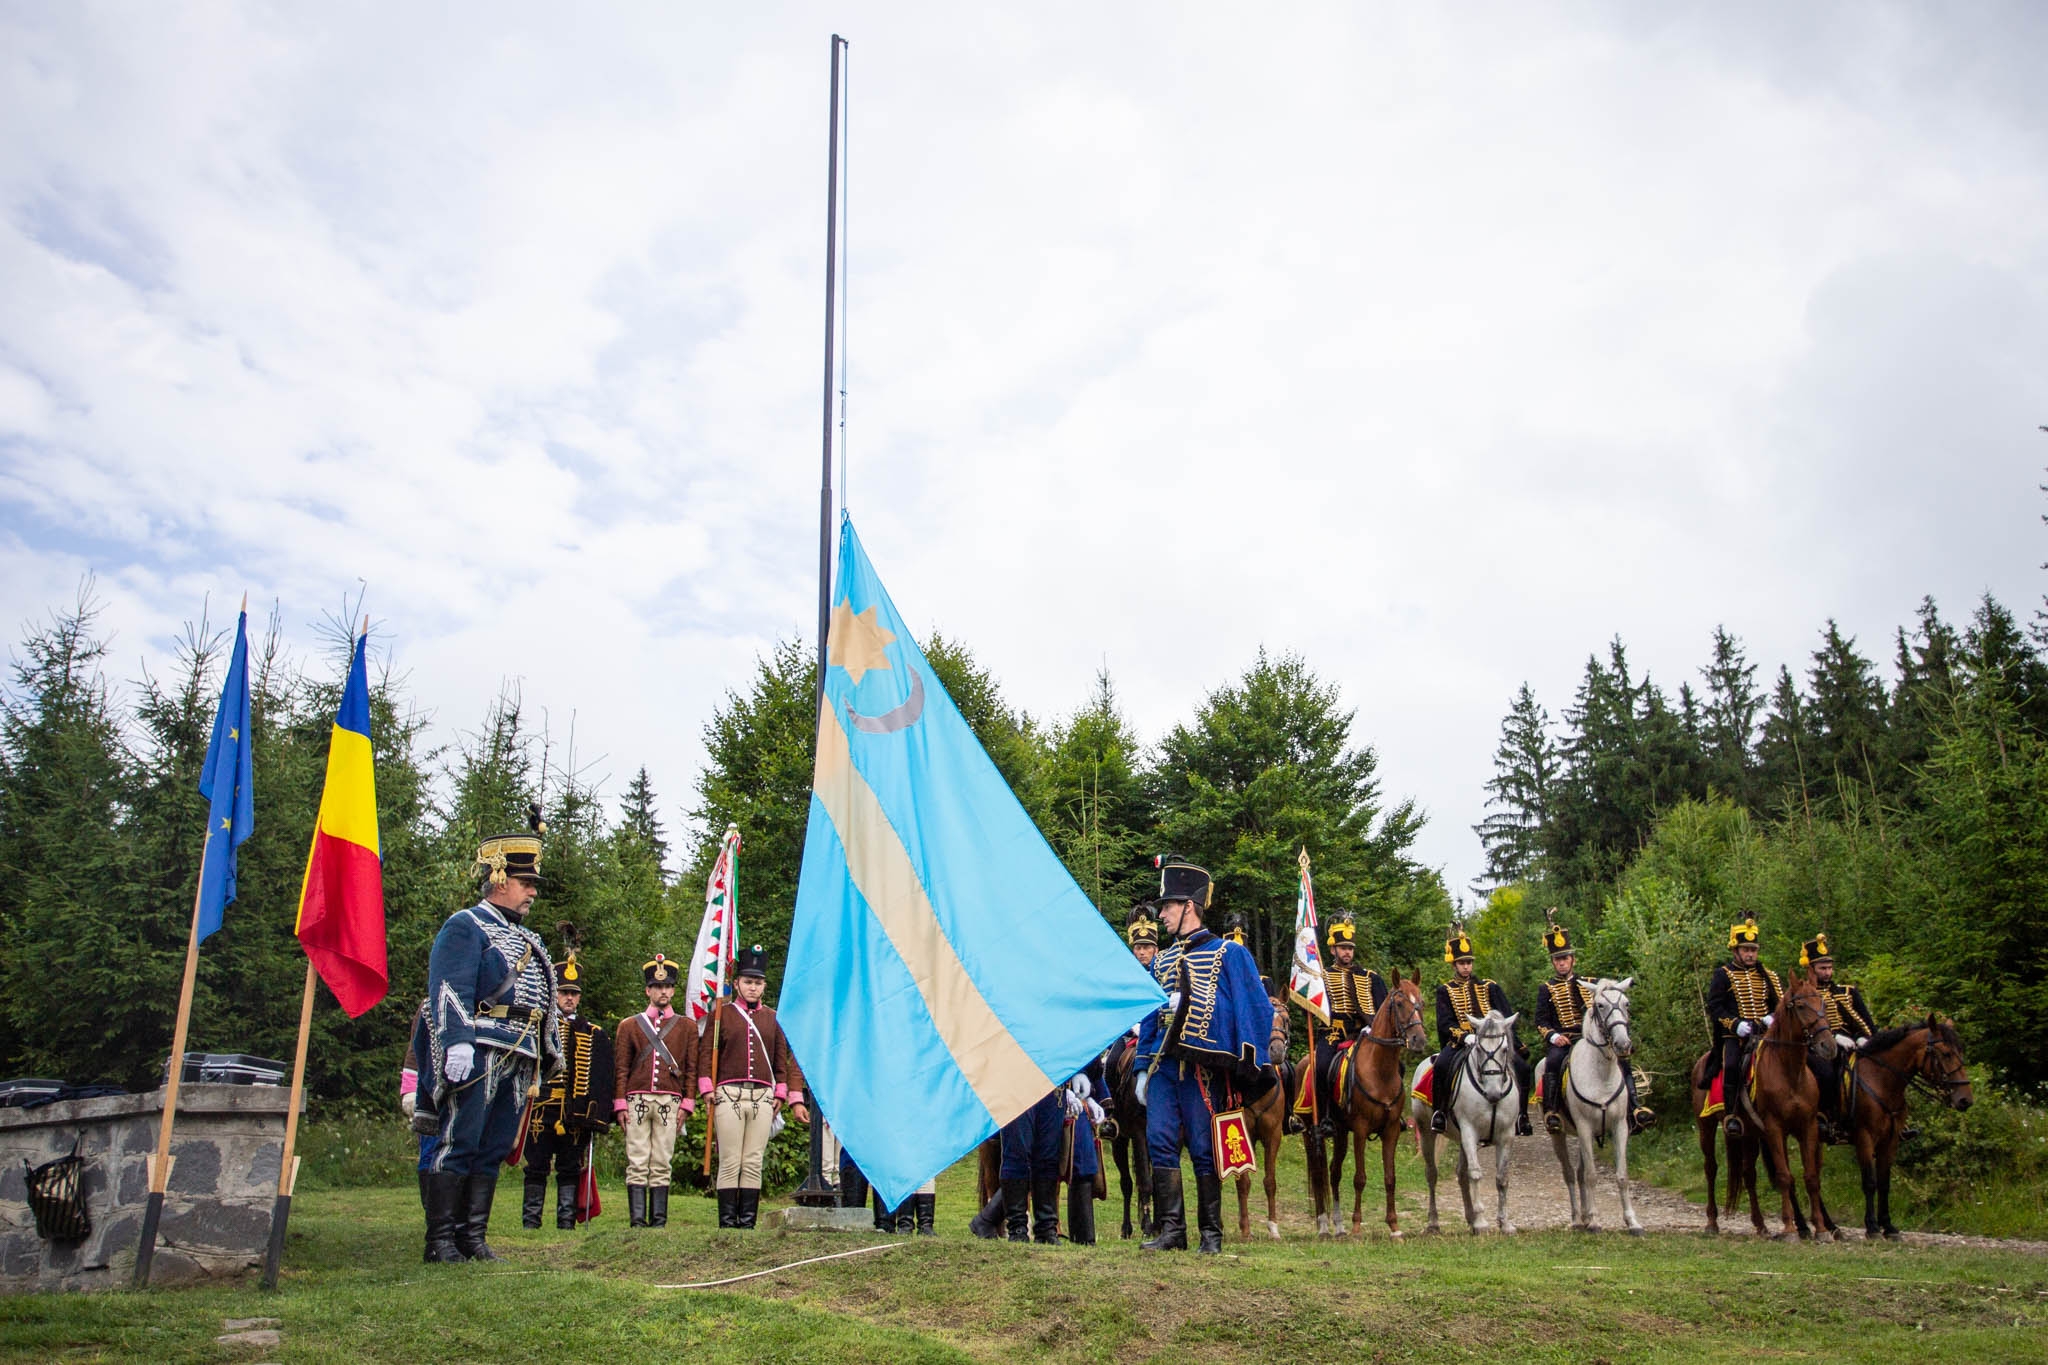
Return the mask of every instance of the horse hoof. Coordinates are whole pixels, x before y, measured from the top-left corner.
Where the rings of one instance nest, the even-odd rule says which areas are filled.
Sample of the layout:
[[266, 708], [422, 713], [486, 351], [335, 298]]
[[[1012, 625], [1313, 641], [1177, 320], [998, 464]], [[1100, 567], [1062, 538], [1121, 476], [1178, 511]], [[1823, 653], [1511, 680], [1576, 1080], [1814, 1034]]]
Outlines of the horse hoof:
[[1771, 1236], [1771, 1240], [1778, 1242], [1786, 1242], [1792, 1240], [1793, 1234], [1788, 1231], [1782, 1231]]
[[1267, 1225], [1270, 1237], [1274, 1240], [1282, 1240], [1282, 1235], [1278, 1224], [1273, 1222], [1269, 1221]]
[[1816, 1244], [1829, 1244], [1834, 1240], [1833, 1236], [1825, 1229], [1816, 1229], [1812, 1238]]
[[1902, 1240], [1902, 1236], [1899, 1230], [1895, 1228], [1890, 1227], [1883, 1229], [1882, 1234], [1885, 1240], [1897, 1242]]
[[1592, 1235], [1601, 1231], [1601, 1229], [1599, 1225], [1589, 1219], [1581, 1230]]
[[1405, 1235], [1403, 1231], [1399, 1229], [1390, 1229], [1389, 1235], [1392, 1240], [1399, 1241], [1405, 1240]]
[[1630, 1225], [1627, 1229], [1628, 1234], [1635, 1237], [1644, 1237], [1646, 1234], [1644, 1228], [1639, 1225]]
[[1432, 1221], [1426, 1225], [1422, 1231], [1426, 1234], [1439, 1234], [1441, 1229], [1438, 1223]]
[[1518, 1232], [1518, 1228], [1510, 1223], [1504, 1222], [1499, 1225], [1500, 1233], [1507, 1236], [1515, 1236]]

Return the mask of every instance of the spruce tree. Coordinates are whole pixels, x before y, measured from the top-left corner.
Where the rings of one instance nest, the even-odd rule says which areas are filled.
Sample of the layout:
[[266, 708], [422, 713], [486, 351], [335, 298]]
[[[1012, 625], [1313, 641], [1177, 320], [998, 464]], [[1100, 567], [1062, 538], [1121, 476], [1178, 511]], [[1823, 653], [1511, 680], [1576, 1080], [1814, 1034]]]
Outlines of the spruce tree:
[[1550, 719], [1525, 680], [1502, 722], [1493, 778], [1486, 783], [1491, 813], [1474, 827], [1487, 853], [1487, 874], [1497, 885], [1524, 879], [1533, 873], [1541, 854], [1551, 792], [1558, 775], [1558, 752], [1550, 731]]
[[1711, 789], [1745, 806], [1754, 806], [1758, 795], [1756, 763], [1752, 750], [1762, 699], [1755, 687], [1756, 666], [1748, 662], [1739, 639], [1720, 626], [1714, 629], [1712, 661], [1700, 671], [1708, 689], [1701, 713], [1701, 735], [1707, 782]]
[[1040, 827], [1077, 881], [1108, 919], [1121, 928], [1128, 907], [1155, 887], [1150, 862], [1149, 814], [1141, 781], [1141, 748], [1118, 706], [1107, 668], [1099, 670], [1088, 702], [1052, 731], [1042, 777], [1043, 816]]

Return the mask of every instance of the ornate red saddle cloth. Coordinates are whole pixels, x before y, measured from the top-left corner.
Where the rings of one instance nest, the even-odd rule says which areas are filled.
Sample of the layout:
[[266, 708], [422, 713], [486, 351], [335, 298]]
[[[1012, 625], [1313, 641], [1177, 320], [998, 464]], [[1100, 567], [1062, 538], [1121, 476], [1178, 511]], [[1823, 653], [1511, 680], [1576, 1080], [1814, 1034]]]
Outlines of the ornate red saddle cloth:
[[1434, 1072], [1434, 1059], [1430, 1059], [1420, 1068], [1411, 1093], [1416, 1098], [1424, 1102], [1433, 1104]]

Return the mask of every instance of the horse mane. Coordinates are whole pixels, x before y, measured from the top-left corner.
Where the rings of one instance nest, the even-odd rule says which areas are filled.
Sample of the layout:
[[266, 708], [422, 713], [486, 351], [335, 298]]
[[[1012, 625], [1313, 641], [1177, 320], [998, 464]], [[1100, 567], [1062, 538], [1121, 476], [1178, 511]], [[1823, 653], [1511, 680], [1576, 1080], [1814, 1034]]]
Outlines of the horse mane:
[[1925, 1023], [1915, 1023], [1883, 1029], [1872, 1035], [1865, 1046], [1866, 1051], [1879, 1052], [1887, 1051], [1903, 1042], [1908, 1035], [1925, 1027]]

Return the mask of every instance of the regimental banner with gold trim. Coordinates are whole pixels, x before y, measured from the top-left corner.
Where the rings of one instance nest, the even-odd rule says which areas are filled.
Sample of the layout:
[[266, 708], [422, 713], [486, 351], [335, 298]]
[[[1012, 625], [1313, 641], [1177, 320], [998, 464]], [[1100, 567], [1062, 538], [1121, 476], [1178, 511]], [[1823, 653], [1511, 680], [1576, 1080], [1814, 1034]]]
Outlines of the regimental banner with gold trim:
[[1300, 852], [1298, 862], [1300, 873], [1297, 904], [1297, 920], [1289, 985], [1290, 998], [1308, 1013], [1328, 1025], [1330, 1021], [1325, 972], [1321, 959], [1308, 851], [1303, 847]]
[[1212, 1115], [1212, 1147], [1218, 1179], [1226, 1179], [1242, 1174], [1251, 1174], [1257, 1171], [1255, 1148], [1243, 1110], [1237, 1109]]

